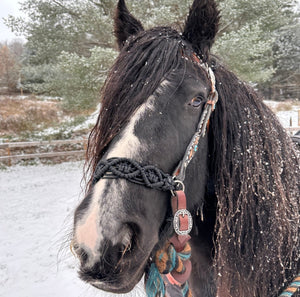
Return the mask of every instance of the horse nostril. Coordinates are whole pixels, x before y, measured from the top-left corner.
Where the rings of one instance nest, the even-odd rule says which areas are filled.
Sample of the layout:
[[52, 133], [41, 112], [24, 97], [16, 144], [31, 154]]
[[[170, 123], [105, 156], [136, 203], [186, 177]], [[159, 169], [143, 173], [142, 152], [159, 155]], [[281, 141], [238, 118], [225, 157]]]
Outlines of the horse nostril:
[[82, 266], [84, 266], [88, 261], [88, 256], [87, 252], [82, 248], [78, 246], [80, 245], [74, 244], [73, 247], [73, 249], [76, 255], [80, 261]]
[[134, 223], [130, 222], [125, 224], [126, 228], [125, 226], [126, 233], [125, 231], [126, 236], [124, 236], [121, 242], [123, 245], [123, 255], [125, 255], [125, 253], [133, 251], [137, 247], [138, 243], [138, 239], [140, 235], [140, 229], [136, 223]]
[[130, 242], [129, 241], [127, 245], [122, 245], [122, 256], [124, 256], [127, 251], [128, 253], [131, 249], [132, 243]]
[[80, 261], [81, 271], [83, 275], [98, 279], [100, 275], [105, 276], [110, 271], [116, 272], [123, 269], [124, 266], [128, 265], [132, 256], [138, 247], [138, 239], [140, 235], [140, 229], [136, 223], [128, 222], [123, 224], [114, 235], [107, 233], [105, 237], [98, 241], [96, 249], [91, 249], [87, 243], [89, 243], [88, 239], [85, 241], [79, 242], [75, 237], [71, 244], [71, 248]]
[[115, 239], [115, 242], [112, 244], [116, 244], [120, 243], [124, 248], [124, 249], [128, 249], [129, 246], [131, 246], [132, 239], [133, 235], [133, 231], [129, 224], [124, 224], [122, 228], [118, 235]]

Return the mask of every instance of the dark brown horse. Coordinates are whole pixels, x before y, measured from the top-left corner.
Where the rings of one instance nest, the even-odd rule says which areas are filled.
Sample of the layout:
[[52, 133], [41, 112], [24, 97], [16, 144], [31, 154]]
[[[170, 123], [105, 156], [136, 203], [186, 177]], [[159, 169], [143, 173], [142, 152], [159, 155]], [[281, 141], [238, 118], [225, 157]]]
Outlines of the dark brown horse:
[[184, 181], [187, 199], [187, 207], [193, 216], [194, 224], [191, 234], [192, 258], [193, 267], [190, 284], [194, 296], [207, 297], [276, 297], [300, 270], [299, 159], [291, 141], [273, 113], [268, 109], [253, 89], [239, 79], [209, 53], [218, 30], [219, 12], [213, 0], [194, 0], [182, 34], [166, 26], [144, 31], [142, 24], [128, 12], [123, 0], [119, 0], [115, 18], [115, 34], [119, 45], [120, 53], [109, 74], [102, 93], [102, 108], [96, 125], [90, 135], [87, 156], [87, 163], [89, 180], [85, 197], [75, 212], [73, 246], [81, 262], [80, 277], [97, 288], [116, 293], [129, 292], [147, 272], [155, 251], [172, 235], [170, 203], [170, 193], [132, 183], [122, 178], [93, 180], [99, 161], [115, 158], [127, 157], [142, 164], [154, 164], [169, 175], [174, 172], [194, 134], [212, 88], [205, 67], [200, 67], [193, 57], [199, 56], [203, 65], [207, 64], [214, 73], [219, 100], [211, 117], [208, 132], [199, 140], [197, 152], [187, 168]]

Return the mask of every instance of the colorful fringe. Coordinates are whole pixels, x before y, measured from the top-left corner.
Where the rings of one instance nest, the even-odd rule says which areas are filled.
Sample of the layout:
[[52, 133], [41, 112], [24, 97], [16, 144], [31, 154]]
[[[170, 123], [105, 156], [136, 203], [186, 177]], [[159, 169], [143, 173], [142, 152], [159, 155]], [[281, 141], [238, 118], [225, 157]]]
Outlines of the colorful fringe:
[[[190, 260], [191, 252], [191, 246], [187, 243], [182, 251], [177, 252], [172, 244], [168, 242], [163, 249], [157, 251], [155, 256], [154, 261], [151, 265], [146, 282], [146, 292], [148, 297], [153, 297], [166, 296], [166, 290], [162, 274], [167, 274], [175, 271], [178, 273], [183, 274], [185, 271], [184, 261]], [[181, 291], [183, 297], [193, 297], [187, 282], [181, 285]]]
[[279, 296], [280, 297], [290, 297], [294, 295], [300, 287], [300, 274], [298, 274], [298, 275], [292, 282]]

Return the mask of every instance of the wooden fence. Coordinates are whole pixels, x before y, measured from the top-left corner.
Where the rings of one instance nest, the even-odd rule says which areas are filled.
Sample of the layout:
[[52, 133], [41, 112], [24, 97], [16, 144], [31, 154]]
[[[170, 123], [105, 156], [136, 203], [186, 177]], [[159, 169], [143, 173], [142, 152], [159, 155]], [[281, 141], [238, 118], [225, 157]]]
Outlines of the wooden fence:
[[[18, 142], [4, 143], [0, 144], [0, 162], [5, 162], [11, 165], [12, 161], [17, 161], [21, 160], [51, 158], [55, 157], [59, 158], [66, 157], [83, 157], [86, 149], [87, 141], [86, 139], [73, 139], [71, 140], [59, 140], [47, 141], [25, 142]], [[28, 149], [35, 150], [51, 150], [46, 152], [32, 152], [28, 153]], [[62, 149], [59, 148], [62, 147]]]
[[298, 131], [300, 131], [300, 126], [298, 127], [290, 127], [284, 128], [291, 134], [293, 134], [297, 132]]
[[[18, 142], [4, 143], [0, 144], [0, 161], [11, 165], [17, 161], [23, 160], [51, 158], [83, 158], [86, 149], [87, 143], [87, 139], [74, 139], [70, 140], [61, 140], [47, 141], [25, 142]], [[296, 132], [300, 130], [300, 127], [290, 127], [285, 129], [292, 135]], [[51, 150], [46, 152], [28, 152], [29, 147], [33, 150]], [[294, 141], [298, 140], [298, 136], [297, 139], [292, 136]], [[62, 149], [58, 149], [61, 145]], [[74, 145], [76, 147], [74, 150]]]

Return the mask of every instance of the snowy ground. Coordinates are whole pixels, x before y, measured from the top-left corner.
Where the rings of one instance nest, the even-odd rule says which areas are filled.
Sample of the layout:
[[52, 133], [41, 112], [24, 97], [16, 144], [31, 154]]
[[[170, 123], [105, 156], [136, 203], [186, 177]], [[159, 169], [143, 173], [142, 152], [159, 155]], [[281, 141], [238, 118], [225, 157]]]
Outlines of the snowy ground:
[[[101, 292], [85, 284], [78, 279], [76, 272], [76, 261], [70, 252], [68, 246], [68, 234], [71, 229], [73, 211], [81, 197], [80, 183], [82, 171], [82, 162], [73, 162], [56, 165], [43, 165], [26, 167], [16, 166], [0, 172], [0, 297], [63, 297], [67, 296], [78, 297], [101, 297], [116, 296]], [[127, 296], [144, 296], [141, 283], [136, 290]]]
[[[280, 111], [276, 113], [277, 116], [282, 125], [286, 128], [289, 127], [298, 127], [298, 116], [299, 104], [292, 104], [291, 109], [287, 111]], [[283, 102], [266, 100], [263, 102], [273, 110], [276, 110], [277, 106], [281, 104]]]

